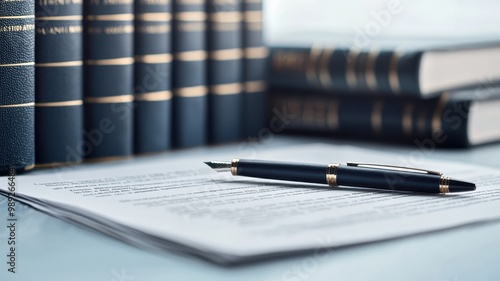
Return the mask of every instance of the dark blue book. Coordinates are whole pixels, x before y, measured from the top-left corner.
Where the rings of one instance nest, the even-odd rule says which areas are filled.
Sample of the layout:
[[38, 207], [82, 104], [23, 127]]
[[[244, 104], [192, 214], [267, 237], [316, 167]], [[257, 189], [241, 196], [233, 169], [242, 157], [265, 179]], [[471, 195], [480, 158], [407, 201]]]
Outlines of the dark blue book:
[[267, 86], [267, 60], [269, 52], [264, 42], [263, 33], [262, 6], [262, 0], [244, 0], [243, 7], [244, 22], [243, 27], [244, 63], [244, 103], [243, 114], [244, 122], [244, 136], [257, 136], [260, 130], [267, 127], [267, 94], [266, 90]]
[[11, 168], [19, 171], [32, 169], [34, 165], [34, 110], [35, 92], [34, 45], [35, 33], [34, 2], [25, 0], [18, 1], [0, 1], [0, 132], [0, 174], [7, 174]]
[[173, 145], [177, 147], [190, 147], [199, 146], [205, 144], [207, 140], [208, 112], [208, 97], [206, 63], [207, 56], [205, 36], [206, 28], [206, 23], [205, 0], [174, 0], [173, 37], [173, 55], [174, 53], [172, 85], [174, 94], [173, 103]]
[[116, 2], [112, 1], [85, 1], [85, 11], [84, 33], [85, 47], [84, 51], [85, 63], [85, 82], [84, 86], [85, 104], [85, 126], [83, 151], [85, 157], [102, 160], [121, 158], [130, 156], [133, 152], [134, 98], [133, 86], [134, 82], [134, 53], [133, 49], [134, 43], [134, 5], [132, 0]]
[[429, 98], [437, 96], [443, 91], [468, 87], [482, 83], [493, 83], [500, 80], [500, 68], [498, 58], [500, 54], [500, 40], [493, 38], [420, 38], [416, 37], [402, 38], [379, 37], [370, 41], [370, 46], [365, 46], [350, 42], [350, 36], [339, 35], [327, 43], [310, 46], [300, 45], [275, 45], [271, 50], [269, 82], [271, 86], [321, 90], [333, 93], [341, 92], [353, 94], [371, 92], [378, 95], [401, 96], [420, 98]]
[[35, 1], [36, 25], [35, 50], [35, 103], [35, 158], [37, 167], [56, 166], [81, 162], [84, 155], [82, 149], [83, 137], [83, 7], [82, 2]]
[[242, 84], [243, 74], [242, 29], [241, 0], [207, 0], [208, 24], [207, 38], [208, 50], [208, 72], [209, 98], [209, 142], [216, 143], [235, 141], [241, 139], [243, 135], [243, 105]]
[[313, 134], [335, 138], [349, 138], [363, 140], [380, 141], [386, 143], [405, 143], [414, 145], [423, 151], [431, 151], [439, 147], [466, 147], [500, 141], [500, 131], [496, 122], [500, 117], [500, 85], [479, 85], [471, 88], [443, 92], [436, 97], [425, 99], [417, 99], [409, 97], [398, 98], [387, 96], [375, 96], [369, 92], [360, 93], [361, 95], [351, 95], [343, 93], [336, 95], [318, 91], [307, 91], [285, 88], [271, 88], [269, 108], [273, 116], [270, 121], [277, 130], [290, 133]]
[[172, 15], [171, 10], [172, 6], [170, 0], [144, 1], [135, 1], [135, 123], [135, 153], [149, 153], [167, 150], [171, 147], [171, 117], [172, 113], [171, 68], [172, 64], [171, 41], [171, 21]]

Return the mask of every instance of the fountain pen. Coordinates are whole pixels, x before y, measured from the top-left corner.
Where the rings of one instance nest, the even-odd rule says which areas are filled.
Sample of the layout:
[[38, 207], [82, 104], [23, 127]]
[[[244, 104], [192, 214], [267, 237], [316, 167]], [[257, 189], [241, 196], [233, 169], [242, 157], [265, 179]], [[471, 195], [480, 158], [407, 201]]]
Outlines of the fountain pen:
[[359, 163], [349, 162], [345, 165], [337, 164], [330, 164], [326, 165], [302, 163], [284, 162], [257, 160], [234, 159], [230, 162], [216, 161], [204, 162], [210, 167], [219, 172], [229, 171], [235, 176], [244, 176], [258, 178], [323, 184], [327, 184], [332, 187], [345, 186], [401, 191], [431, 193], [448, 193], [473, 191], [477, 188], [474, 183], [449, 178], [439, 172], [421, 169], [369, 163]]

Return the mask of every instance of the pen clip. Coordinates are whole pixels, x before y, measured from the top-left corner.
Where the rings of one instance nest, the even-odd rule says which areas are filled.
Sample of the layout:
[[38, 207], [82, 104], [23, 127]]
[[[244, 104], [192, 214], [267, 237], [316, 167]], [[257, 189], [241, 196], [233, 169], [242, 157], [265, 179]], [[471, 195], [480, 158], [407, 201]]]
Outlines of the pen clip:
[[365, 163], [347, 162], [347, 166], [375, 168], [388, 170], [401, 171], [420, 173], [430, 174], [435, 175], [442, 175], [443, 173], [436, 171], [421, 169], [409, 167], [405, 167], [381, 164]]

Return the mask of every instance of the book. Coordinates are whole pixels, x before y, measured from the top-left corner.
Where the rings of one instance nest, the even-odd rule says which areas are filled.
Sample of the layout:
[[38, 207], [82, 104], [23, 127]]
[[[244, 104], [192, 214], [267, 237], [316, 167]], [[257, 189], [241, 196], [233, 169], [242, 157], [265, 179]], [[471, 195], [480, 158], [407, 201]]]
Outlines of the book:
[[346, 93], [371, 92], [383, 95], [395, 95], [428, 98], [437, 96], [440, 92], [458, 88], [464, 88], [478, 84], [490, 84], [500, 80], [500, 42], [491, 39], [466, 41], [460, 40], [425, 38], [410, 38], [396, 39], [376, 38], [371, 41], [369, 49], [357, 44], [348, 45], [342, 38], [334, 42], [318, 43], [310, 47], [301, 46], [293, 47], [288, 46], [282, 47], [277, 45], [271, 49], [270, 70], [270, 82], [273, 86], [294, 87], [305, 89], [319, 89], [327, 91], [338, 91]]
[[171, 45], [171, 33], [172, 3], [168, 0], [136, 0], [135, 5], [135, 95], [135, 118], [134, 137], [135, 153], [146, 153], [164, 151], [171, 147], [171, 126], [172, 104], [171, 77], [172, 60]]
[[264, 41], [263, 34], [263, 13], [262, 15], [263, 5], [262, 0], [243, 0], [243, 34], [244, 56], [244, 106], [243, 110], [244, 128], [245, 128], [244, 135], [249, 137], [253, 137], [257, 136], [260, 130], [266, 127], [268, 121], [267, 114], [267, 77], [268, 67], [267, 60], [269, 55], [269, 51]]
[[479, 86], [475, 88], [444, 92], [439, 97], [423, 100], [408, 98], [399, 98], [370, 96], [338, 95], [334, 96], [327, 93], [293, 90], [282, 88], [272, 89], [270, 107], [272, 116], [271, 122], [279, 131], [290, 132], [310, 133], [333, 137], [347, 137], [362, 140], [377, 140], [394, 143], [399, 142], [411, 143], [420, 147], [466, 147], [500, 141], [500, 130], [495, 122], [500, 116], [498, 109], [500, 105], [500, 86]]
[[173, 0], [173, 7], [174, 11], [173, 20], [173, 44], [172, 48], [174, 59], [173, 63], [172, 82], [173, 91], [174, 95], [173, 100], [173, 125], [172, 142], [175, 147], [191, 147], [203, 145], [207, 142], [208, 126], [208, 99], [206, 59], [207, 59], [206, 40], [206, 23], [205, 0]]
[[35, 1], [36, 25], [35, 50], [35, 149], [35, 159], [37, 167], [41, 167], [72, 164], [81, 162], [83, 158], [82, 145], [83, 135], [83, 3], [78, 1]]
[[[302, 254], [304, 258], [293, 259], [290, 264], [299, 268], [312, 268], [340, 247], [382, 241], [500, 219], [500, 172], [493, 168], [471, 165], [462, 161], [437, 161], [430, 156], [425, 158], [425, 163], [410, 162], [418, 167], [442, 172], [447, 176], [460, 179], [465, 178], [477, 185], [478, 190], [457, 196], [366, 190], [343, 186], [332, 188], [325, 185], [223, 176], [202, 163], [212, 157], [230, 160], [238, 149], [238, 145], [224, 152], [209, 148], [189, 157], [184, 152], [174, 152], [166, 156], [155, 157], [150, 161], [132, 161], [125, 163], [83, 165], [47, 173], [20, 175], [15, 178], [20, 188], [16, 190], [15, 199], [55, 217], [159, 254], [163, 251], [178, 253], [202, 258], [218, 264], [232, 265], [278, 257], [290, 259], [290, 256]], [[399, 154], [339, 145], [309, 144], [291, 146], [285, 145], [259, 152], [259, 158], [322, 164], [337, 163], [344, 165], [346, 161], [354, 160], [401, 166], [406, 159]], [[273, 271], [284, 279], [301, 280], [285, 267], [286, 271]], [[6, 184], [1, 184], [0, 195], [13, 197]], [[201, 263], [204, 267], [211, 265], [184, 257], [179, 263]], [[215, 270], [231, 271], [236, 268], [216, 268]], [[33, 221], [26, 215], [24, 223]]]
[[242, 31], [241, 24], [242, 20], [241, 9], [241, 0], [207, 0], [208, 23], [207, 32], [208, 66], [209, 105], [209, 142], [214, 143], [228, 142], [238, 140], [242, 138], [243, 120], [242, 111], [243, 103], [242, 88], [243, 68], [242, 59], [243, 55], [242, 46]]
[[0, 8], [0, 127], [0, 174], [7, 174], [11, 168], [19, 171], [32, 169], [34, 165], [34, 119], [35, 81], [34, 66], [35, 62], [34, 53], [35, 26], [34, 11], [34, 2], [26, 0], [17, 1], [0, 1]]
[[84, 2], [85, 8], [84, 34], [85, 46], [84, 50], [85, 66], [85, 82], [84, 86], [85, 106], [85, 126], [83, 147], [84, 157], [103, 160], [127, 157], [133, 153], [133, 137], [134, 113], [133, 104], [134, 98], [133, 94], [134, 72], [134, 4], [133, 0], [113, 1], [97, 0]]

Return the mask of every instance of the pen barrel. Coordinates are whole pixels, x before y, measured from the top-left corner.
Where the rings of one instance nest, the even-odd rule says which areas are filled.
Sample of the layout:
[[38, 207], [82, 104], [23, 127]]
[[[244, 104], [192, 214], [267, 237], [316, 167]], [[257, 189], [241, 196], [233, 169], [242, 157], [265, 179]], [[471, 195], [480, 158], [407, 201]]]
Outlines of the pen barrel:
[[237, 165], [236, 174], [242, 176], [280, 180], [315, 183], [326, 184], [326, 175], [327, 167], [326, 165], [322, 165], [302, 163], [285, 163], [270, 161], [240, 159]]
[[337, 185], [381, 189], [403, 191], [434, 193], [440, 193], [440, 182], [441, 176], [435, 175], [389, 170], [375, 169], [371, 168], [347, 166], [341, 165], [343, 166], [338, 167], [337, 176]]

